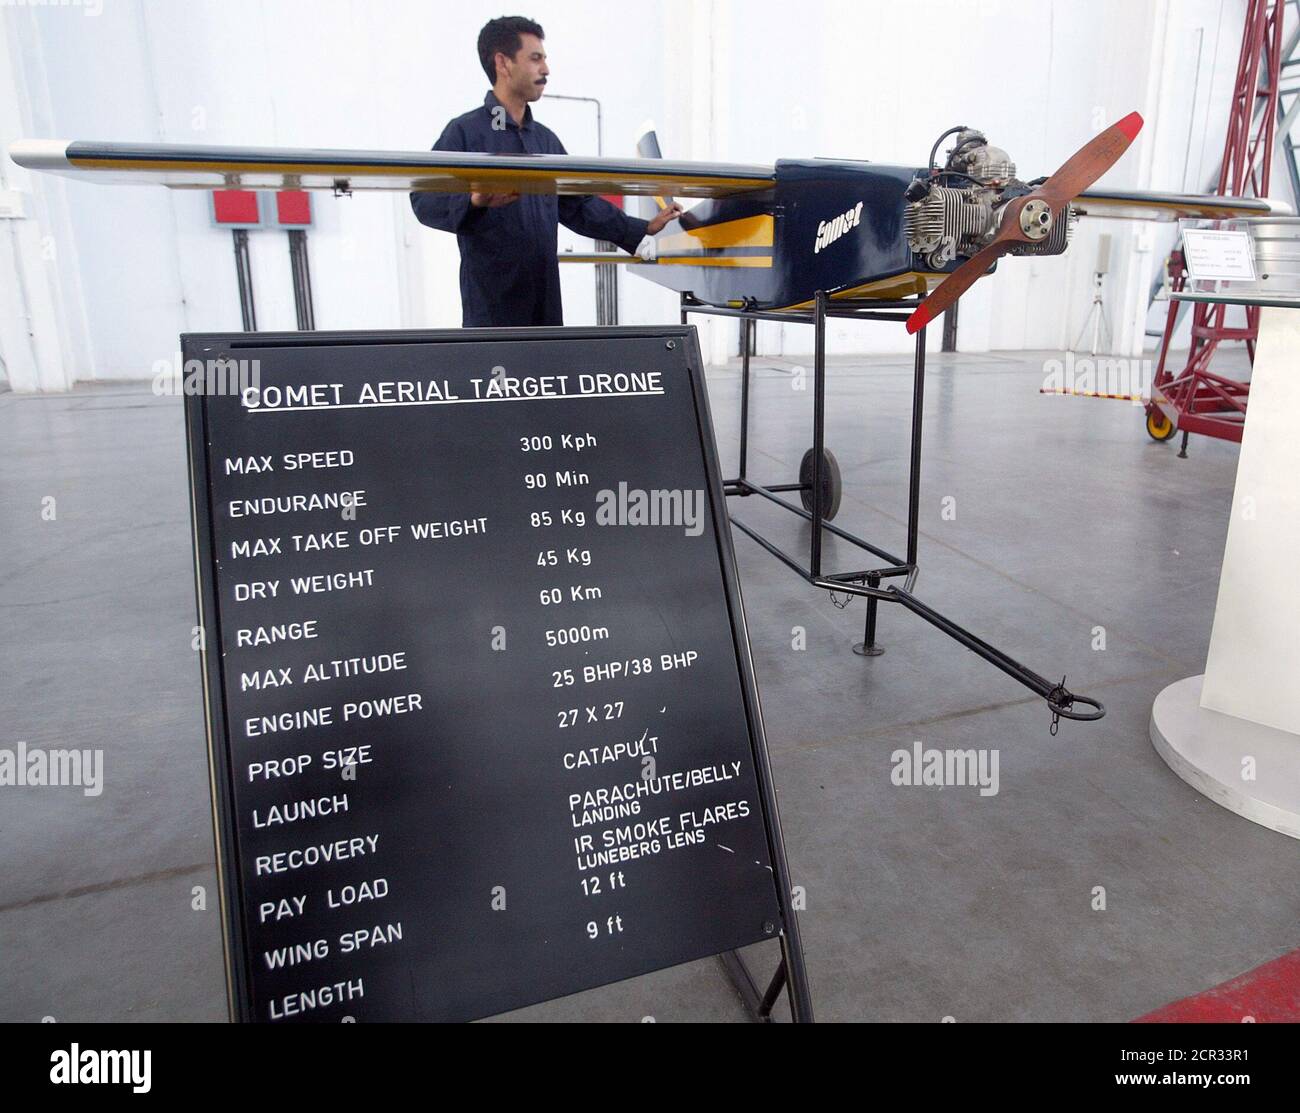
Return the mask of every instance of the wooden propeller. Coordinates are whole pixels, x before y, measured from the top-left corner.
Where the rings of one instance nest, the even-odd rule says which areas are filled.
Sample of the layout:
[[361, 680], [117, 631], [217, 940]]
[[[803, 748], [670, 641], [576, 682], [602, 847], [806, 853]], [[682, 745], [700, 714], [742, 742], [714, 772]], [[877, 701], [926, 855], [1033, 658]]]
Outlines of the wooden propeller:
[[1016, 244], [1040, 241], [1056, 219], [1061, 219], [1069, 202], [1098, 180], [1125, 152], [1143, 125], [1140, 113], [1132, 112], [1094, 138], [1073, 155], [1049, 178], [1033, 191], [1006, 204], [995, 238], [959, 267], [926, 297], [906, 322], [907, 333], [914, 334], [950, 307], [1000, 257]]

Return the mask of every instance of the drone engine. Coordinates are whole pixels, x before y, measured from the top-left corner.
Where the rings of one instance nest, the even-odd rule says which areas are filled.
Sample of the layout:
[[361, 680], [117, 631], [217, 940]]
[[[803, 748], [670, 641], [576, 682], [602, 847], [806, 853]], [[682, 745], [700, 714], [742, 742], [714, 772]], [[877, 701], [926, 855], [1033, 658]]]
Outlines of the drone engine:
[[[969, 128], [958, 128], [944, 134], [935, 145], [935, 152], [944, 138], [953, 133], [956, 137], [943, 169], [934, 168], [934, 151], [927, 174], [916, 177], [905, 193], [904, 230], [910, 246], [932, 270], [941, 270], [957, 256], [972, 256], [995, 237], [1007, 202], [1031, 192], [1031, 186], [1015, 178], [1016, 166], [1005, 151], [988, 143], [984, 134]], [[1019, 220], [1032, 242], [1015, 244], [1007, 253], [1014, 255], [1052, 255], [1062, 253], [1067, 246], [1076, 214], [1068, 205], [1062, 219], [1055, 218], [1047, 205], [1035, 199], [1022, 208]]]

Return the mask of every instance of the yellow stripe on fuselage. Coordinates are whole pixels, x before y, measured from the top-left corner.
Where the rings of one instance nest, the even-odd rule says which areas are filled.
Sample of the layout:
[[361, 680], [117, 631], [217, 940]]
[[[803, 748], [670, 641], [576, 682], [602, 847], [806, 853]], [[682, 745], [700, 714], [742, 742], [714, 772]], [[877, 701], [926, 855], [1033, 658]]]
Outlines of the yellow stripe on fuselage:
[[658, 256], [657, 263], [661, 265], [671, 265], [708, 267], [770, 268], [772, 264], [772, 256]]
[[656, 260], [647, 262], [635, 256], [617, 256], [611, 253], [589, 254], [562, 252], [556, 258], [563, 263], [586, 263], [598, 265], [639, 265], [643, 266], [670, 265], [693, 267], [720, 267], [771, 268], [772, 256], [674, 256], [660, 257]]
[[[941, 273], [918, 272], [914, 271], [877, 280], [829, 295], [832, 300], [854, 298], [869, 298], [883, 300], [891, 300], [927, 293], [932, 283], [936, 284], [948, 275]], [[814, 301], [809, 300], [779, 308], [783, 309], [804, 309], [813, 307]]]
[[736, 247], [774, 247], [774, 221], [771, 215], [761, 214], [754, 216], [684, 230], [657, 238], [656, 243], [659, 251], [686, 251], [699, 248], [712, 249]]

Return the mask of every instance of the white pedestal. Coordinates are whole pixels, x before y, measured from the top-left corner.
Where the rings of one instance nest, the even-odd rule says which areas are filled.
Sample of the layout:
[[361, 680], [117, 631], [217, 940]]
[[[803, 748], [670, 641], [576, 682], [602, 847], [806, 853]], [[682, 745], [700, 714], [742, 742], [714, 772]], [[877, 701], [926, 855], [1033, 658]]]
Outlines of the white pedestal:
[[1300, 774], [1300, 309], [1262, 308], [1247, 412], [1202, 697], [1204, 706], [1296, 734], [1297, 770]]
[[1161, 691], [1153, 705], [1150, 723], [1150, 738], [1158, 753], [1177, 774], [1211, 800], [1247, 818], [1300, 840], [1300, 739], [1287, 732], [1202, 707], [1202, 675], [1183, 679]]
[[1159, 694], [1152, 709], [1150, 736], [1159, 754], [1183, 779], [1223, 806], [1277, 831], [1300, 838], [1300, 433], [1300, 309], [1262, 308], [1248, 406], [1206, 673], [1174, 683]]

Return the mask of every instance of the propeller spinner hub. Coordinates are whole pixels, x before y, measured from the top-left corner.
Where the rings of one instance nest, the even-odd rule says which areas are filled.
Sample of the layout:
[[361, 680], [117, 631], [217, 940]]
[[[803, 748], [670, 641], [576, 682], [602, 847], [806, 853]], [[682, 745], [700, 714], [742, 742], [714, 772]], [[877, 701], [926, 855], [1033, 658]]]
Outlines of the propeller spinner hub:
[[1052, 230], [1054, 219], [1051, 207], [1041, 199], [1035, 198], [1028, 201], [1021, 209], [1019, 215], [1020, 230], [1032, 241], [1040, 241], [1046, 238]]

